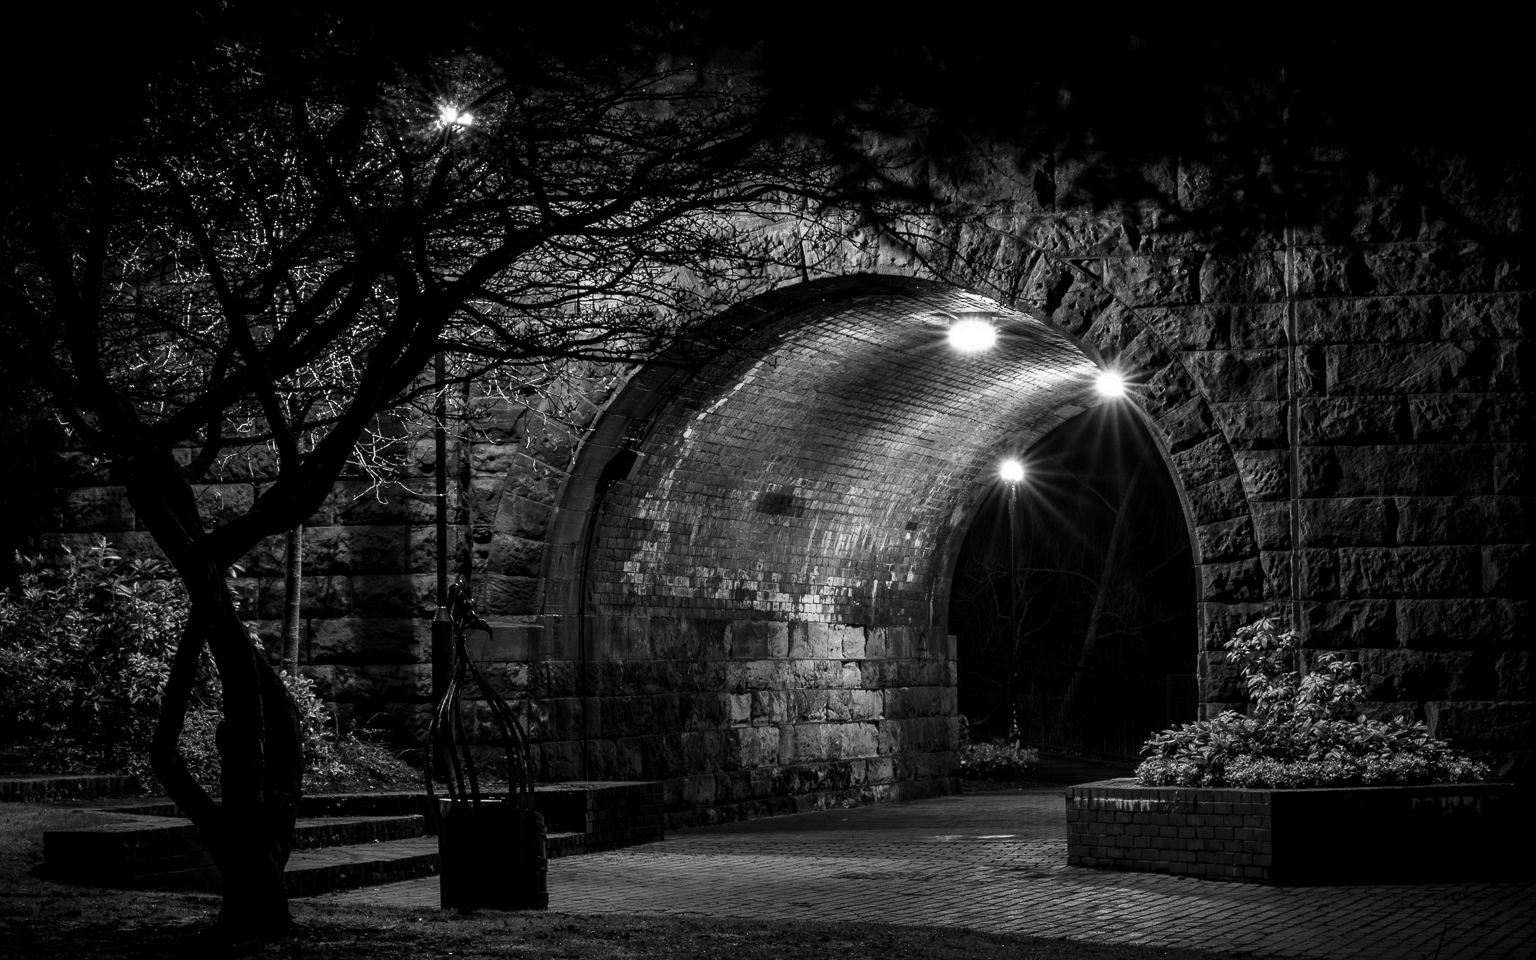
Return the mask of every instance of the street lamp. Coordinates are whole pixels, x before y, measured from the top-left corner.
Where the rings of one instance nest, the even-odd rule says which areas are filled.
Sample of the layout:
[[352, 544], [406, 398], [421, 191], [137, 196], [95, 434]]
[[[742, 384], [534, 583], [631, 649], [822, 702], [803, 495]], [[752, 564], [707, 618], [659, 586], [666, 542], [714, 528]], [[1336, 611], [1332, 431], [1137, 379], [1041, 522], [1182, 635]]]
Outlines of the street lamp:
[[1099, 395], [1112, 399], [1123, 397], [1127, 391], [1124, 379], [1120, 374], [1114, 371], [1104, 371], [1096, 378], [1095, 387]]
[[1016, 559], [1017, 524], [1016, 505], [1018, 484], [1024, 479], [1025, 471], [1022, 462], [1013, 458], [1007, 458], [999, 466], [999, 476], [1008, 486], [1006, 506], [1008, 524], [1009, 592], [1009, 618], [1010, 634], [1008, 672], [1005, 687], [1005, 698], [1010, 720], [1008, 735], [1012, 736], [1016, 726], [1016, 705], [1014, 699], [1014, 682], [1017, 665], [1017, 649], [1019, 633], [1017, 617], [1016, 601], [1018, 589]]
[[[436, 568], [436, 610], [431, 626], [431, 675], [433, 704], [440, 703], [452, 680], [454, 630], [450, 619], [448, 575], [449, 561], [447, 499], [447, 395], [445, 354], [440, 351], [434, 356], [434, 383], [436, 395], [434, 441], [436, 462], [434, 476]], [[441, 750], [436, 750], [429, 759], [434, 776], [447, 777], [447, 757]]]

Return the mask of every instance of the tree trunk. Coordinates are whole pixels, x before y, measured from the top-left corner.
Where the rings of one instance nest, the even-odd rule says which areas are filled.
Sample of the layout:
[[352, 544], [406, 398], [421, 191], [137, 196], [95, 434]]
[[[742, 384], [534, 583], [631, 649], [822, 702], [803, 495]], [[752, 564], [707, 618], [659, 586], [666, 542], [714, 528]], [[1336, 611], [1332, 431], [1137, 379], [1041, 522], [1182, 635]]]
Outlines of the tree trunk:
[[285, 606], [282, 630], [283, 647], [282, 654], [283, 662], [290, 675], [297, 676], [300, 658], [301, 632], [303, 541], [303, 525], [299, 524], [288, 530], [285, 573]]
[[[185, 583], [191, 602], [190, 616], [168, 679], [151, 757], [152, 767], [173, 800], [186, 812], [213, 856], [221, 877], [223, 899], [218, 923], [222, 932], [235, 939], [270, 939], [281, 935], [292, 925], [283, 880], [302, 783], [302, 756], [298, 712], [279, 677], [260, 655], [239, 615], [222, 563], [208, 552], [191, 487], [167, 451], [136, 456], [128, 471], [128, 497]], [[176, 747], [188, 705], [198, 660], [205, 646], [213, 655], [221, 684], [223, 718], [216, 735], [221, 768], [221, 802], [216, 804], [190, 774]]]

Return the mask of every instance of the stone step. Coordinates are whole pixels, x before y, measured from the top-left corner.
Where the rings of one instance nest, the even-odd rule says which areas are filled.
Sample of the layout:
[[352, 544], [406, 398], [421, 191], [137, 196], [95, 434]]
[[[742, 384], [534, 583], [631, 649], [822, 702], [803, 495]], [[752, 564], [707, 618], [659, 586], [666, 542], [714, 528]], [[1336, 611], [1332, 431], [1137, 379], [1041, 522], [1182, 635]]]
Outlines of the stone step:
[[[97, 885], [136, 887], [197, 887], [217, 875], [211, 855], [197, 839], [195, 828], [187, 819], [135, 814], [82, 812], [82, 824], [76, 828], [44, 832], [44, 873], [54, 879]], [[344, 845], [364, 845], [420, 838], [425, 833], [421, 816], [388, 816], [384, 817], [326, 818], [300, 820], [295, 823], [294, 850], [301, 851]]]
[[[429, 876], [436, 872], [438, 861], [437, 839], [434, 835], [386, 842], [332, 846], [294, 852], [290, 856], [284, 875], [285, 889], [290, 897], [302, 897]], [[217, 889], [217, 876], [204, 885], [210, 889]]]
[[[292, 895], [298, 896], [427, 875], [436, 869], [436, 838], [423, 834], [433, 828], [423, 792], [306, 796], [301, 802], [290, 869], [294, 873]], [[193, 826], [170, 801], [151, 800], [83, 813], [79, 827], [44, 833], [44, 873], [50, 877], [71, 882], [118, 887], [217, 889], [218, 875], [211, 856], [197, 839]], [[548, 827], [547, 856], [553, 858], [610, 849], [663, 838], [661, 784], [649, 782], [580, 782], [538, 786], [534, 800]], [[431, 862], [420, 859], [430, 850]]]
[[[569, 782], [537, 785], [535, 792], [535, 808], [544, 816], [549, 832], [580, 832], [587, 837], [586, 851], [590, 853], [664, 838], [664, 806], [659, 782]], [[310, 818], [421, 815], [426, 819], [426, 830], [433, 829], [425, 794], [419, 790], [356, 794], [327, 794], [305, 795], [300, 802], [300, 816]], [[181, 817], [181, 811], [169, 800], [152, 800], [111, 808], [117, 812], [166, 817]], [[486, 799], [505, 799], [505, 791], [486, 791]]]
[[394, 815], [390, 816], [328, 817], [300, 819], [295, 823], [293, 850], [306, 850], [326, 847], [421, 838], [427, 833], [424, 818], [418, 815]]
[[84, 800], [131, 796], [143, 793], [140, 781], [135, 776], [94, 774], [76, 775], [23, 773], [0, 776], [0, 802], [40, 800]]
[[[284, 875], [285, 888], [290, 897], [309, 897], [337, 891], [384, 884], [434, 875], [438, 867], [437, 837], [427, 836], [420, 838], [377, 843], [329, 847], [292, 853]], [[578, 833], [549, 834], [546, 847], [548, 859], [581, 853], [583, 835]], [[218, 889], [215, 881], [208, 889]]]

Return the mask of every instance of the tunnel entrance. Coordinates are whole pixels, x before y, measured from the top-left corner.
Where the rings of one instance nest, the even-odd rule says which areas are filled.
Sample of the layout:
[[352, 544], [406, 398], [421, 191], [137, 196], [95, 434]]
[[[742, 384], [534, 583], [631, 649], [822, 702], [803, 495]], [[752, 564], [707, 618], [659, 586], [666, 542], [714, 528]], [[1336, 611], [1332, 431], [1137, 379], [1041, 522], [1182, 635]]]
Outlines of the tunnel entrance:
[[1197, 718], [1196, 605], [1193, 555], [1178, 491], [1157, 446], [1129, 405], [1116, 403], [1086, 410], [1043, 436], [1021, 457], [1026, 475], [1018, 484], [995, 482], [981, 500], [958, 556], [950, 597], [949, 631], [957, 637], [958, 705], [976, 739], [1010, 739], [1055, 751], [1098, 757], [1134, 758], [1150, 732]]
[[[966, 619], [950, 623], [956, 562], [969, 528], [995, 528], [996, 468], [1009, 451], [1029, 451], [1035, 483], [1086, 486], [1110, 500], [1124, 493], [1095, 478], [1076, 448], [1096, 429], [1095, 456], [1150, 464], [1135, 493], [1156, 492], [1156, 506], [1127, 508], [1128, 543], [1150, 543], [1141, 514], [1182, 519], [1170, 469], [1193, 517], [1241, 547], [1247, 527], [1235, 466], [1194, 383], [1152, 332], [1110, 299], [1071, 302], [1073, 311], [1101, 305], [1104, 318], [1077, 340], [1051, 311], [1051, 297], [1021, 307], [945, 284], [914, 278], [854, 275], [790, 286], [753, 299], [716, 319], [733, 333], [730, 348], [699, 363], [639, 371], [592, 424], [548, 522], [538, 625], [531, 626], [529, 684], [544, 683], [550, 706], [535, 731], [549, 772], [577, 779], [665, 780], [667, 808], [705, 818], [939, 794], [953, 789], [961, 727], [955, 634]], [[1158, 705], [1166, 709], [1167, 676], [1189, 677], [1195, 607], [1188, 554], [1154, 570], [1124, 564], [1142, 578], [1167, 576], [1183, 612], [1137, 634], [1118, 620], [1096, 640], [1088, 665], [1161, 680]], [[1111, 361], [1133, 387], [1122, 401], [1099, 396], [1097, 379]], [[1104, 526], [1087, 507], [1041, 499], [1070, 523]], [[1097, 678], [1072, 689], [1075, 704], [1117, 695]], [[503, 499], [506, 527], [527, 526], [528, 508]], [[981, 349], [970, 349], [954, 335], [968, 327], [987, 335]], [[1076, 664], [1065, 646], [1052, 654], [1061, 665]]]

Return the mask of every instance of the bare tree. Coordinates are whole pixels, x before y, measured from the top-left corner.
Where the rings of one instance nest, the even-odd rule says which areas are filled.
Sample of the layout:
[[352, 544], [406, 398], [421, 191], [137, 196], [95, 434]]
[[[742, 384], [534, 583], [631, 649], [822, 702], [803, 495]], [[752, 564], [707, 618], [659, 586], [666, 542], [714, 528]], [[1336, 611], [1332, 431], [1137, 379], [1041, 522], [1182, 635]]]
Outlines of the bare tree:
[[[226, 571], [264, 537], [302, 528], [380, 414], [433, 389], [420, 375], [439, 350], [453, 353], [457, 379], [523, 371], [561, 357], [627, 361], [707, 337], [695, 318], [760, 264], [742, 240], [748, 211], [779, 196], [815, 192], [824, 169], [816, 152], [786, 137], [733, 63], [677, 53], [662, 31], [622, 26], [569, 38], [518, 25], [425, 38], [356, 30], [319, 16], [281, 34], [208, 15], [169, 60], [124, 65], [116, 106], [97, 105], [94, 123], [43, 133], [35, 150], [8, 159], [5, 329], [24, 348], [60, 419], [122, 477], [133, 506], [188, 588], [192, 611], [171, 672], [151, 759], [158, 777], [210, 845], [224, 882], [220, 924], [232, 934], [270, 936], [290, 923], [282, 880], [303, 772], [295, 707], [241, 624]], [[194, 780], [176, 749], [195, 668], [205, 647], [213, 654], [222, 688], [220, 804]], [[198, 481], [221, 455], [264, 444], [278, 452], [270, 480], [247, 512], [211, 523], [198, 500]]]

